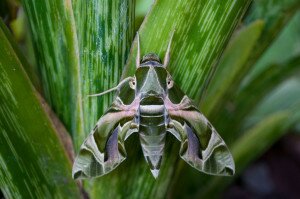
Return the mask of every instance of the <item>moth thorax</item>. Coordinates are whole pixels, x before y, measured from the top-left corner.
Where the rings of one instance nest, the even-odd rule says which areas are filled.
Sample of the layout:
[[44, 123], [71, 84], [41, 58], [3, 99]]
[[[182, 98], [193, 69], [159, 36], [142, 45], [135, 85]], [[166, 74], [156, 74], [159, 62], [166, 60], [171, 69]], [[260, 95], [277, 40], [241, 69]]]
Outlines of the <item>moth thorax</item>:
[[156, 62], [161, 63], [161, 61], [157, 54], [153, 53], [149, 53], [149, 54], [144, 55], [141, 61], [141, 63], [146, 63], [144, 62], [152, 61]]

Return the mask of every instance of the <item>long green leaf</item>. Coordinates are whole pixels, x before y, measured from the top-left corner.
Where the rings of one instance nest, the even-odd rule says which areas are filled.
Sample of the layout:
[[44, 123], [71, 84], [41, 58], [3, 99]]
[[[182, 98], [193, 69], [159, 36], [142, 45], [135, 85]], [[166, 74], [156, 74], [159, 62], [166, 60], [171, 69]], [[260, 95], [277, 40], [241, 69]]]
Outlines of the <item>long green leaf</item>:
[[[3, 31], [6, 35], [11, 44], [14, 49], [15, 52], [18, 56], [22, 63], [25, 70], [31, 81], [35, 87], [40, 93], [42, 89], [40, 80], [38, 77], [38, 72], [36, 66], [29, 64], [28, 57], [25, 57], [25, 56], [21, 51], [19, 48], [18, 44], [15, 42], [15, 38], [9, 32], [5, 26], [5, 24], [4, 23], [0, 23], [0, 27], [1, 26]], [[29, 51], [33, 49], [27, 49], [26, 48], [28, 54], [33, 52], [28, 52]], [[21, 17], [25, 18], [24, 14], [23, 14], [19, 17]], [[22, 19], [24, 24], [25, 19]], [[26, 40], [26, 42], [30, 42], [28, 41]], [[26, 45], [29, 46], [29, 44]], [[28, 32], [27, 35], [28, 37]], [[24, 12], [23, 10], [22, 12]], [[30, 47], [32, 47], [31, 45]]]
[[[241, 90], [235, 100], [236, 107], [243, 107], [238, 111], [237, 111], [233, 118], [226, 118], [224, 122], [228, 122], [229, 119], [231, 123], [226, 129], [227, 131], [232, 130], [232, 134], [238, 135], [238, 130], [241, 129], [243, 123], [242, 122], [245, 118], [247, 116], [251, 113], [254, 108], [258, 104], [281, 83], [285, 80], [289, 79], [292, 76], [296, 73], [300, 71], [300, 55], [291, 60], [287, 63], [279, 64], [273, 64], [266, 68], [246, 86]], [[255, 93], [255, 95], [252, 94]]]
[[256, 43], [262, 31], [264, 26], [263, 22], [259, 20], [259, 21], [254, 22], [240, 31], [230, 43], [225, 52], [222, 59], [219, 64], [216, 74], [212, 82], [209, 87], [209, 91], [207, 96], [205, 99], [206, 102], [203, 106], [203, 113], [209, 113], [209, 118], [214, 118], [218, 114], [220, 109], [222, 109], [223, 102], [227, 101], [228, 95], [234, 92], [230, 90], [235, 83], [236, 85], [236, 79], [241, 73], [244, 69], [244, 66], [253, 50]]
[[[223, 121], [223, 118], [230, 117], [233, 111], [232, 110], [234, 107], [234, 99], [237, 95], [237, 91], [242, 82], [245, 77], [254, 66], [255, 63], [260, 59], [267, 48], [274, 40], [278, 36], [280, 32], [283, 28], [295, 14], [300, 4], [299, 0], [290, 0], [280, 1], [279, 5], [277, 0], [273, 0], [269, 1], [267, 0], [263, 0], [259, 1], [255, 1], [250, 12], [245, 21], [249, 23], [254, 20], [263, 20], [265, 24], [264, 28], [261, 35], [257, 41], [253, 49], [244, 64], [240, 65], [239, 71], [232, 79], [230, 84], [220, 85], [217, 89], [222, 91], [223, 96], [216, 99], [221, 99], [217, 102], [214, 102], [215, 106], [211, 106], [209, 100], [205, 100], [201, 105], [204, 109], [204, 112], [207, 113], [212, 120], [213, 123], [216, 123], [218, 128], [223, 128], [221, 124], [219, 126], [219, 121]], [[228, 57], [235, 56], [235, 54], [225, 54], [228, 56], [223, 58], [225, 61], [229, 59]], [[216, 81], [222, 74], [217, 71], [215, 77]], [[213, 96], [212, 90], [208, 90], [208, 96]], [[228, 69], [227, 73], [229, 74], [233, 71], [229, 70]], [[240, 59], [240, 57], [236, 57], [236, 59]], [[267, 10], [272, 10], [271, 12]], [[219, 67], [222, 68], [222, 65]], [[223, 63], [222, 61], [219, 63]]]
[[265, 24], [265, 27], [261, 36], [254, 51], [248, 61], [247, 65], [254, 65], [259, 59], [274, 40], [276, 39], [283, 28], [291, 19], [300, 8], [300, 0], [258, 0], [253, 2], [252, 8], [249, 12], [249, 14], [244, 21], [246, 23], [250, 23], [258, 19], [264, 20]]
[[[249, 73], [238, 90], [239, 94], [234, 103], [239, 104], [244, 103], [242, 111], [236, 113], [238, 118], [244, 119], [245, 118], [240, 116], [248, 112], [251, 114], [249, 120], [247, 117], [246, 126], [249, 125], [249, 121], [252, 123], [271, 113], [281, 110], [287, 107], [291, 107], [299, 101], [298, 88], [297, 78], [287, 79], [293, 75], [297, 76], [299, 68], [299, 60], [300, 50], [298, 47], [300, 44], [300, 38], [298, 25], [300, 22], [300, 12], [298, 11], [297, 13], [285, 28], [280, 35], [255, 66], [253, 70]], [[255, 90], [255, 95], [248, 96], [249, 102], [245, 101], [246, 91]], [[262, 103], [258, 103], [260, 98], [264, 98]], [[250, 105], [256, 103], [253, 101], [257, 101], [255, 107]], [[279, 86], [277, 85], [283, 81], [286, 81]], [[237, 122], [240, 124], [245, 122]], [[236, 105], [240, 107], [242, 105]]]
[[[219, 128], [218, 124], [212, 120], [216, 117], [213, 113], [215, 112], [217, 114], [219, 110], [224, 107], [219, 107], [226, 98], [226, 93], [230, 87], [234, 83], [236, 76], [239, 75], [253, 48], [261, 32], [264, 25], [262, 21], [257, 21], [244, 28], [234, 35], [233, 40], [229, 44], [224, 53], [212, 82], [211, 83], [208, 88], [208, 94], [204, 101], [204, 105], [200, 107], [204, 113], [208, 115], [211, 120], [213, 125], [216, 126], [223, 138], [226, 133], [223, 128]], [[172, 188], [174, 191], [174, 196], [179, 195], [179, 198], [183, 196], [181, 192], [185, 193], [191, 189], [195, 192], [197, 189], [201, 189], [201, 185], [205, 184], [200, 182], [204, 179], [209, 180], [210, 176], [198, 174], [182, 162], [181, 174], [177, 178], [181, 180], [178, 184], [174, 184]], [[185, 182], [185, 184], [190, 183], [184, 189], [179, 191], [180, 182]]]
[[[279, 111], [283, 111], [288, 109], [291, 110], [298, 111], [300, 106], [300, 79], [296, 76], [287, 80], [281, 84], [278, 88], [274, 90], [270, 93], [268, 95], [263, 101], [259, 103], [245, 120], [243, 128], [248, 128], [246, 127], [251, 126], [269, 115], [273, 114]], [[299, 74], [299, 71], [298, 73], [295, 74]]]
[[[230, 50], [233, 52], [241, 52], [237, 57], [235, 53], [225, 53], [221, 60], [215, 75], [212, 80], [212, 89], [207, 89], [207, 95], [211, 98], [207, 100], [204, 98], [201, 103], [201, 108], [228, 144], [229, 144], [236, 140], [238, 136], [232, 131], [238, 131], [229, 127], [234, 123], [231, 119], [235, 117], [235, 112], [239, 112], [244, 107], [236, 107], [234, 101], [241, 83], [255, 62], [261, 57], [267, 46], [271, 44], [276, 36], [277, 36], [284, 26], [295, 13], [297, 11], [293, 8], [298, 7], [299, 1], [291, 0], [282, 1], [278, 4], [274, 1], [268, 1], [262, 0], [260, 5], [248, 13], [247, 22], [248, 24], [258, 20], [263, 20], [265, 25], [262, 33], [250, 53], [245, 62], [242, 60], [246, 57], [241, 53], [251, 46], [244, 46], [245, 49], [241, 48], [239, 44], [235, 45], [238, 50]], [[191, 194], [206, 185], [207, 182], [213, 178], [207, 175], [200, 175], [186, 166], [184, 166], [180, 175], [178, 175], [178, 179], [180, 179], [180, 183], [176, 183], [171, 189], [174, 193], [174, 196], [178, 196], [181, 197], [183, 193], [189, 192]], [[240, 68], [235, 68], [238, 72], [230, 70], [235, 67], [227, 63], [228, 71], [222, 63], [227, 60], [231, 60], [233, 64], [245, 63], [240, 65]], [[256, 9], [260, 10], [261, 15], [254, 15], [253, 13]], [[188, 185], [183, 190], [179, 188], [181, 183]], [[219, 97], [215, 91], [220, 91], [225, 95]], [[260, 7], [265, 4], [269, 6], [264, 7], [265, 11], [261, 11]], [[216, 94], [219, 102], [214, 102], [214, 95]], [[263, 41], [260, 39], [268, 36], [273, 39], [267, 39]], [[217, 108], [210, 106], [211, 101], [214, 103]], [[232, 43], [226, 51], [233, 47]], [[230, 77], [234, 79], [227, 80], [227, 77]], [[250, 42], [254, 37], [249, 37]], [[239, 40], [237, 38], [231, 42]], [[232, 77], [232, 72], [236, 74]], [[235, 167], [240, 167], [237, 163]], [[253, 5], [257, 5], [256, 1]], [[256, 17], [248, 17], [252, 15]], [[242, 31], [240, 33], [247, 34]]]
[[[222, 135], [226, 140], [233, 141], [233, 138], [242, 133], [241, 127], [243, 126], [245, 118], [250, 115], [256, 105], [282, 82], [290, 77], [298, 70], [299, 62], [299, 57], [296, 57], [283, 63], [281, 62], [277, 64], [269, 64], [270, 62], [266, 62], [266, 66], [261, 64], [253, 66], [250, 75], [249, 72], [243, 81], [242, 79], [242, 85], [239, 75], [243, 75], [243, 73], [237, 73], [237, 77], [235, 77], [236, 82], [226, 85], [230, 89], [225, 89], [226, 83], [220, 84], [217, 88], [224, 94], [220, 104], [216, 102], [219, 106], [213, 106], [209, 103], [203, 104], [206, 111], [207, 107], [213, 107], [213, 113], [210, 115], [219, 128], [222, 128], [224, 132], [229, 132]], [[212, 98], [206, 101], [208, 102], [214, 102], [213, 96], [213, 91], [209, 90], [210, 95], [207, 96]], [[223, 60], [227, 60], [235, 55], [225, 53]], [[216, 82], [221, 82], [218, 80], [222, 74], [217, 70], [216, 77]], [[291, 26], [296, 24], [297, 21], [294, 22], [284, 29], [290, 29]], [[241, 65], [242, 70], [244, 70], [245, 65]], [[222, 73], [229, 73], [229, 66], [228, 70]], [[267, 51], [271, 51], [273, 47], [272, 47]], [[217, 85], [214, 81], [212, 85]], [[290, 49], [287, 45], [286, 49]], [[236, 88], [238, 84], [240, 88]], [[273, 43], [276, 44], [277, 40]], [[216, 97], [220, 95], [217, 94]]]
[[79, 136], [78, 141], [76, 141], [76, 150], [93, 128], [96, 122], [105, 111], [107, 107], [111, 104], [114, 93], [110, 93], [101, 97], [89, 98], [87, 96], [94, 93], [98, 93], [109, 89], [117, 85], [119, 80], [128, 55], [133, 37], [134, 21], [134, 0], [118, 0], [114, 1], [100, 0], [73, 0], [73, 4], [79, 47], [81, 79], [83, 102], [83, 108], [84, 122], [85, 126], [83, 136]]
[[38, 99], [37, 94], [23, 68], [22, 61], [14, 50], [16, 44], [10, 44], [11, 40], [7, 38], [8, 30], [3, 30], [5, 27], [0, 19], [1, 26], [0, 31], [0, 128], [0, 188], [6, 198], [80, 198], [79, 190], [76, 184], [71, 177], [71, 166], [70, 162], [54, 128]]
[[[168, 68], [176, 82], [192, 98], [196, 101], [199, 101], [210, 79], [210, 75], [215, 71], [215, 66], [231, 34], [251, 1], [234, 1], [232, 0], [224, 2], [223, 1], [217, 2], [203, 1], [201, 2], [194, 0], [188, 2], [183, 0], [173, 3], [169, 0], [157, 0], [141, 26], [139, 31], [141, 43], [141, 55], [151, 52], [158, 53], [162, 59], [165, 52], [172, 32], [175, 31], [171, 52], [171, 59]], [[123, 78], [134, 73], [135, 68], [136, 49], [136, 39], [128, 63], [123, 74]]]
[[[81, 0], [72, 1], [74, 10], [79, 48], [81, 72], [81, 78], [83, 102], [84, 128], [83, 136], [75, 140], [75, 147], [78, 150], [84, 139], [94, 127], [95, 123], [105, 111], [107, 107], [111, 104], [114, 93], [110, 93], [106, 95], [96, 98], [88, 98], [87, 95], [102, 92], [117, 85], [119, 80], [128, 55], [133, 37], [134, 23], [134, 0], [122, 0], [112, 1], [100, 0], [102, 1], [94, 0], [89, 1]], [[85, 186], [89, 190], [91, 198], [96, 198], [100, 197], [107, 198], [111, 198], [107, 192], [114, 184], [115, 179], [106, 178], [103, 183], [96, 180], [97, 183], [84, 183], [89, 185]], [[118, 194], [116, 191], [112, 193]]]
[[81, 85], [79, 61], [79, 54], [76, 31], [75, 22], [73, 15], [71, 0], [60, 1], [62, 0], [43, 1], [25, 0], [23, 3], [30, 25], [36, 53], [37, 62], [40, 71], [43, 89], [45, 98], [64, 123], [69, 131], [73, 135], [75, 140], [84, 138], [83, 129], [83, 120], [81, 98]]

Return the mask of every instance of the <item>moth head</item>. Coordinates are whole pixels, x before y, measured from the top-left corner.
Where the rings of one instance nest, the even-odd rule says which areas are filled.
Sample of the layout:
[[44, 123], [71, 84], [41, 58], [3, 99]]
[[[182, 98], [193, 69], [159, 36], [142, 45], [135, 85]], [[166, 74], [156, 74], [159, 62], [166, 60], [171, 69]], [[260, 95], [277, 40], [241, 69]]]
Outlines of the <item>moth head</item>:
[[140, 65], [144, 65], [142, 64], [147, 65], [145, 64], [149, 65], [152, 63], [147, 63], [150, 62], [155, 62], [153, 63], [151, 64], [153, 65], [162, 65], [161, 62], [161, 61], [158, 55], [154, 53], [151, 53], [144, 55], [140, 63]]
[[154, 53], [145, 54], [141, 60], [140, 55], [140, 46], [139, 35], [137, 32], [137, 46], [136, 67], [137, 67], [135, 75], [135, 80], [131, 84], [131, 88], [136, 89], [136, 95], [140, 94], [144, 96], [150, 96], [150, 95], [154, 96], [163, 97], [167, 95], [169, 89], [173, 87], [173, 81], [170, 75], [166, 69], [167, 65], [169, 64], [171, 43], [174, 32], [173, 31], [165, 54], [163, 64], [158, 55]]

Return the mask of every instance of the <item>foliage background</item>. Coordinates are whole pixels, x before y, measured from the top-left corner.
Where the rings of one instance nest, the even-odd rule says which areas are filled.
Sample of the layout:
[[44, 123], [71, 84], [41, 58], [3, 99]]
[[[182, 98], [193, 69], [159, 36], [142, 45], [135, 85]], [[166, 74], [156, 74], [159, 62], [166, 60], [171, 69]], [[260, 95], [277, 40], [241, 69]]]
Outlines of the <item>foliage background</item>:
[[[92, 1], [74, 0], [33, 1], [1, 0], [0, 6], [0, 105], [0, 186], [2, 197], [7, 198], [172, 198], [230, 198], [234, 197], [261, 198], [275, 197], [292, 198], [299, 195], [300, 185], [299, 133], [300, 129], [300, 81], [299, 77], [300, 61], [300, 0], [197, 1], [179, 1], [175, 4], [170, 0], [147, 1], [143, 0]], [[155, 52], [163, 57], [170, 34], [176, 29], [172, 46], [171, 61], [169, 69], [175, 81], [195, 102], [218, 130], [233, 153], [238, 174], [230, 178], [209, 176], [198, 172], [185, 164], [178, 156], [179, 144], [172, 136], [167, 136], [167, 147], [165, 157], [159, 178], [154, 180], [142, 156], [140, 146], [137, 136], [130, 138], [126, 144], [128, 159], [114, 171], [101, 178], [76, 182], [71, 179], [71, 165], [76, 151], [95, 123], [112, 101], [113, 93], [100, 98], [85, 98], [88, 94], [100, 92], [116, 85], [120, 79], [133, 74], [136, 50], [135, 31], [140, 32], [142, 53]]]

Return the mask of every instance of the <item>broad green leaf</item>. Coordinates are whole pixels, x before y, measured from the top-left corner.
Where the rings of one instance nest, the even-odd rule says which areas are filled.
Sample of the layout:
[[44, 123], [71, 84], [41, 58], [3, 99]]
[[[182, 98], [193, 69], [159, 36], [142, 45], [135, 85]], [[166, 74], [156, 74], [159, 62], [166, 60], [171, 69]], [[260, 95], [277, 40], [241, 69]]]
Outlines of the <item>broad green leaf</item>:
[[38, 94], [31, 83], [23, 68], [22, 60], [15, 51], [16, 44], [11, 44], [10, 36], [2, 21], [0, 21], [1, 26], [0, 31], [0, 129], [0, 188], [6, 198], [80, 198], [79, 190], [76, 184], [71, 177], [71, 162], [67, 157], [66, 153], [54, 127], [43, 108], [38, 98]]
[[83, 129], [83, 121], [82, 106], [80, 69], [78, 44], [77, 39], [75, 21], [73, 15], [72, 5], [71, 0], [60, 1], [62, 0], [44, 1], [27, 0], [22, 2], [30, 24], [36, 54], [37, 62], [41, 76], [41, 80], [43, 88], [43, 94], [48, 102], [66, 126], [69, 131], [73, 136], [75, 140], [82, 140], [84, 136]]
[[[213, 3], [206, 1], [199, 3], [199, 1], [177, 1], [175, 4], [169, 0], [156, 0], [151, 10], [145, 19], [139, 31], [141, 40], [141, 54], [152, 52], [158, 53], [162, 59], [172, 32], [176, 29], [172, 45], [171, 60], [169, 69], [175, 80], [187, 93], [190, 97], [199, 99], [201, 95], [201, 87], [206, 87], [202, 84], [207, 80], [223, 50], [233, 30], [249, 5], [250, 1], [237, 1], [217, 2]], [[115, 170], [109, 174], [96, 180], [92, 194], [93, 198], [97, 197], [120, 198], [124, 197], [133, 198], [165, 198], [170, 183], [173, 182], [174, 169], [178, 166], [177, 161], [179, 158], [179, 143], [170, 136], [167, 140], [165, 154], [164, 158], [158, 179], [154, 180], [149, 168], [144, 159], [141, 152], [140, 144], [135, 135], [126, 142], [127, 159]], [[129, 56], [129, 61], [123, 74], [123, 78], [134, 73], [135, 68], [136, 48], [136, 40]], [[114, 186], [114, 192], [107, 193], [107, 190]]]
[[[285, 62], [281, 61], [274, 62], [277, 59], [267, 54], [279, 52], [288, 51], [293, 47], [294, 43], [285, 44], [285, 49], [282, 49], [281, 44], [287, 40], [285, 39], [295, 35], [298, 31], [294, 26], [300, 21], [296, 19], [300, 17], [295, 16], [289, 25], [285, 28], [283, 32], [270, 48], [268, 50], [266, 54], [261, 58], [266, 61], [259, 61], [258, 65], [252, 66], [253, 70], [245, 76], [245, 79], [241, 82], [236, 83], [239, 87], [235, 92], [231, 91], [231, 92], [226, 91], [227, 97], [223, 99], [223, 109], [219, 108], [220, 111], [215, 113], [214, 120], [218, 120], [217, 125], [225, 131], [223, 132], [231, 132], [227, 134], [224, 134], [224, 138], [232, 141], [232, 138], [242, 133], [241, 126], [243, 126], [245, 118], [252, 112], [259, 103], [261, 101], [281, 83], [291, 77], [295, 72], [299, 71], [299, 56], [292, 58], [292, 55], [289, 55], [290, 59], [281, 57], [284, 60], [288, 60]], [[266, 56], [273, 60], [273, 65], [271, 60], [267, 61]], [[233, 94], [235, 97], [231, 101], [226, 99], [231, 99]], [[298, 51], [294, 48], [295, 53]], [[236, 85], [232, 84], [235, 89]], [[276, 105], [272, 107], [276, 109]]]
[[[117, 85], [119, 80], [129, 52], [134, 33], [134, 0], [116, 1], [94, 0], [90, 1], [80, 0], [75, 0], [71, 2], [73, 4], [79, 48], [82, 90], [84, 123], [84, 138], [88, 135], [94, 127], [96, 122], [105, 111], [107, 107], [111, 104], [114, 93], [110, 93], [101, 97], [89, 98], [86, 95], [102, 92]], [[113, 196], [110, 197], [107, 191], [113, 187], [118, 187], [113, 184], [120, 178], [112, 178], [108, 177], [103, 181], [97, 178], [96, 182], [101, 181], [101, 183], [87, 183], [91, 181], [86, 180], [87, 188], [90, 192], [92, 198], [113, 198], [114, 194], [121, 194], [116, 191], [112, 192]], [[75, 142], [77, 151], [83, 142], [82, 138]]]
[[[224, 129], [217, 123], [213, 120], [219, 112], [223, 107], [219, 107], [223, 102], [227, 100], [227, 93], [235, 82], [237, 77], [243, 69], [244, 65], [252, 51], [255, 44], [257, 40], [261, 33], [264, 23], [261, 21], [257, 21], [240, 30], [235, 34], [233, 38], [228, 45], [219, 64], [215, 75], [208, 88], [208, 92], [206, 96], [202, 106], [200, 108], [203, 112], [206, 115], [210, 118], [213, 125], [215, 126], [222, 137], [226, 136]], [[194, 190], [201, 189], [201, 185], [198, 189], [199, 184], [204, 186], [204, 183], [201, 183], [203, 179], [207, 180], [211, 178], [211, 176], [198, 174], [185, 164], [181, 162], [183, 166], [181, 169], [181, 173], [179, 176], [181, 182], [183, 181], [190, 184], [185, 188], [184, 193], [190, 189]], [[172, 188], [175, 192], [174, 196], [177, 195], [184, 197], [176, 190], [179, 190], [180, 182], [177, 186], [176, 184]]]
[[[220, 85], [222, 86], [217, 89], [222, 91], [223, 97], [218, 102], [214, 102], [215, 106], [210, 104], [210, 100], [204, 100], [201, 106], [204, 107], [204, 111], [212, 120], [213, 124], [216, 123], [218, 128], [224, 128], [219, 122], [223, 120], [223, 118], [232, 117], [234, 116], [232, 109], [241, 107], [235, 107], [234, 99], [237, 95], [237, 91], [243, 80], [249, 72], [254, 68], [254, 64], [260, 59], [267, 48], [275, 39], [283, 28], [289, 21], [293, 17], [297, 10], [295, 8], [299, 7], [300, 3], [298, 0], [290, 0], [280, 1], [274, 0], [270, 1], [266, 0], [262, 0], [260, 1], [254, 1], [252, 6], [252, 10], [246, 18], [245, 21], [249, 23], [254, 20], [263, 20], [265, 25], [260, 37], [258, 39], [247, 59], [240, 67], [239, 71], [234, 77], [230, 84]], [[230, 53], [224, 55], [223, 60], [228, 60], [230, 56], [236, 56]], [[218, 81], [219, 71], [216, 71], [215, 79]], [[211, 90], [208, 90], [208, 96], [214, 96]], [[230, 75], [233, 71], [229, 70], [225, 72], [222, 72]], [[222, 65], [218, 67], [222, 69]], [[222, 61], [219, 63], [221, 64], [224, 62]], [[210, 108], [208, 107], [217, 107], [215, 108]], [[240, 57], [243, 57], [242, 53]], [[239, 60], [239, 57], [235, 58]]]
[[[255, 126], [250, 129], [240, 138], [236, 140], [232, 147], [232, 152], [237, 166], [236, 170], [237, 174], [241, 173], [248, 165], [263, 154], [269, 147], [286, 133], [288, 132], [287, 130], [300, 120], [300, 114], [290, 110], [275, 113], [261, 121]], [[225, 187], [229, 185], [233, 180], [235, 178], [213, 177], [199, 193], [198, 198], [219, 198], [219, 194], [223, 192]]]
[[[28, 63], [28, 58], [23, 54], [19, 48], [18, 44], [15, 42], [15, 38], [13, 36], [6, 27], [4, 23], [0, 23], [0, 27], [1, 27], [3, 32], [5, 33], [7, 38], [10, 42], [12, 47], [13, 47], [15, 52], [18, 56], [22, 63], [24, 68], [30, 79], [32, 83], [39, 92], [41, 91], [41, 84], [39, 79], [37, 75], [38, 75], [37, 68]], [[21, 17], [26, 17], [22, 15]], [[27, 49], [28, 51], [30, 50], [28, 49]]]
[[83, 141], [94, 127], [97, 121], [111, 103], [114, 95], [113, 92], [100, 97], [87, 98], [88, 95], [102, 92], [117, 85], [121, 76], [121, 73], [126, 61], [130, 48], [133, 37], [134, 23], [134, 0], [116, 0], [118, 1], [94, 0], [89, 1], [83, 0], [75, 0], [71, 2], [73, 4], [79, 48], [80, 70], [81, 75], [80, 77], [83, 101], [82, 101], [84, 121], [84, 133], [76, 143], [76, 151]]
[[[295, 0], [278, 1], [279, 5], [274, 1], [260, 0], [261, 4], [257, 6], [257, 0], [252, 4], [257, 7], [252, 7], [246, 18], [248, 24], [253, 23], [253, 21], [262, 20], [265, 25], [262, 33], [249, 55], [245, 63], [242, 65], [231, 84], [225, 84], [224, 88], [221, 80], [219, 91], [223, 92], [226, 91], [225, 94], [226, 97], [214, 104], [220, 109], [215, 109], [215, 114], [205, 109], [210, 106], [210, 100], [203, 99], [200, 107], [208, 117], [219, 132], [221, 136], [225, 139], [225, 142], [229, 144], [233, 142], [238, 138], [233, 131], [238, 131], [239, 129], [230, 128], [233, 123], [232, 118], [239, 119], [234, 117], [236, 112], [242, 111], [243, 107], [236, 107], [234, 101], [234, 100], [238, 94], [238, 90], [244, 79], [247, 75], [255, 62], [257, 62], [269, 45], [273, 42], [275, 37], [279, 35], [279, 33], [296, 12], [294, 8], [298, 6], [300, 2]], [[184, 166], [178, 178], [180, 183], [175, 183], [173, 187], [169, 189], [174, 190], [174, 195], [180, 197], [182, 193], [191, 192], [200, 189], [201, 193], [201, 186], [206, 186], [206, 182], [210, 181], [213, 177], [206, 175], [199, 175], [186, 166]], [[216, 86], [220, 77], [217, 69], [215, 76], [212, 80], [212, 84]], [[244, 57], [241, 53], [237, 58], [236, 54], [228, 54], [225, 52], [220, 62], [221, 64], [223, 59], [226, 60], [225, 55], [230, 56], [234, 56], [238, 59]], [[260, 15], [252, 14], [258, 9], [265, 4], [264, 11], [260, 11]], [[207, 95], [213, 97], [214, 93], [208, 87]], [[188, 184], [184, 190], [179, 189], [181, 183]], [[229, 70], [224, 74], [227, 76], [220, 78], [227, 78], [233, 72]], [[222, 65], [217, 67], [222, 71]], [[264, 40], [261, 39], [266, 37], [270, 37], [268, 39]], [[250, 96], [255, 98], [255, 93]], [[237, 163], [235, 167], [240, 167]], [[273, 17], [269, 17], [271, 13]], [[236, 48], [240, 48], [238, 44]], [[218, 186], [213, 188], [218, 189]], [[241, 123], [244, 121], [237, 121]], [[228, 46], [232, 48], [232, 45]], [[256, 104], [259, 104], [258, 100]]]

